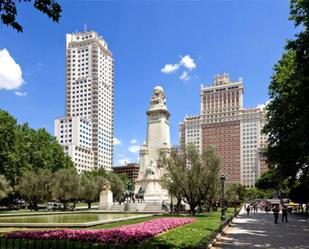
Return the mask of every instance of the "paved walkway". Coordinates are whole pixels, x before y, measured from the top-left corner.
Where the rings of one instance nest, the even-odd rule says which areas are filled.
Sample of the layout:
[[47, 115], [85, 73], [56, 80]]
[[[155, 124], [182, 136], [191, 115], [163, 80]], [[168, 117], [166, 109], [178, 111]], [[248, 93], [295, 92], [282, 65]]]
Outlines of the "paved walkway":
[[260, 213], [247, 215], [243, 209], [240, 214], [233, 222], [231, 226], [226, 230], [224, 234], [213, 248], [232, 249], [236, 248], [239, 249], [258, 248], [277, 249], [309, 249], [309, 217], [305, 218], [297, 215], [289, 215], [288, 219], [289, 223], [281, 223], [281, 214], [280, 214], [278, 224], [274, 224], [273, 213], [269, 213], [267, 214], [263, 212]]

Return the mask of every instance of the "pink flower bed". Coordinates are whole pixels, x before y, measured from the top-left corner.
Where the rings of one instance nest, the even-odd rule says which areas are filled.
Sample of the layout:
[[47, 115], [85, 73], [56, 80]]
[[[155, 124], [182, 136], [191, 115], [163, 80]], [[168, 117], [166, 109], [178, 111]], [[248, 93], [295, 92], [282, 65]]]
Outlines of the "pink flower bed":
[[60, 230], [38, 231], [22, 231], [7, 233], [4, 237], [11, 239], [17, 239], [24, 238], [28, 239], [51, 240], [70, 240], [90, 242], [105, 243], [118, 244], [137, 243], [149, 238], [153, 237], [165, 231], [187, 224], [194, 222], [196, 220], [193, 218], [159, 218], [153, 220], [137, 224], [130, 225], [126, 225], [119, 227], [109, 229], [87, 230]]

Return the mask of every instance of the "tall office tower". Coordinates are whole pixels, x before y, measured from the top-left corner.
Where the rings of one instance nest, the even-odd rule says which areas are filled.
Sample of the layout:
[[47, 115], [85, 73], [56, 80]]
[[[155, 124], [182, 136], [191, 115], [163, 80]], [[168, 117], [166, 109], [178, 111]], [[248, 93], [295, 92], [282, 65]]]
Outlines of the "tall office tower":
[[[186, 116], [184, 120], [180, 123], [180, 142], [182, 146], [186, 144], [193, 144], [197, 146], [200, 152], [208, 146], [214, 147], [221, 157], [223, 165], [222, 172], [226, 175], [229, 182], [236, 183], [241, 183], [247, 186], [253, 186], [260, 173], [267, 168], [266, 164], [260, 149], [262, 143], [265, 143], [265, 139], [261, 139], [261, 130], [263, 125], [265, 112], [259, 108], [245, 110], [243, 107], [243, 94], [244, 92], [242, 79], [234, 82], [230, 81], [228, 74], [216, 75], [214, 81], [210, 86], [202, 86], [200, 92], [200, 114], [195, 116]], [[264, 163], [261, 171], [261, 162]]]
[[61, 118], [55, 120], [55, 135], [60, 143], [64, 148], [65, 152], [70, 155], [79, 173], [80, 172], [103, 168], [107, 170], [111, 170], [113, 159], [113, 136], [114, 82], [114, 69], [112, 53], [108, 49], [106, 41], [94, 31], [85, 31], [80, 33], [66, 34], [66, 94], [65, 117]]
[[241, 182], [246, 186], [250, 187], [255, 185], [255, 183], [261, 174], [268, 169], [264, 155], [263, 150], [266, 146], [266, 135], [261, 132], [265, 123], [265, 110], [258, 108], [252, 108], [243, 110], [241, 117], [241, 130], [240, 134], [241, 138], [241, 165]]

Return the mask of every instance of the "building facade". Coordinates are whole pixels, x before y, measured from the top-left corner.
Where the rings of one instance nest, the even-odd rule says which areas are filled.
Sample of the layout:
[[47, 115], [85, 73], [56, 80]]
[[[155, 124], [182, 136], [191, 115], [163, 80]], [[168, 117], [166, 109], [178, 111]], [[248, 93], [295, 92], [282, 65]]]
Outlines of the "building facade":
[[126, 173], [129, 179], [133, 182], [137, 179], [139, 170], [140, 168], [139, 164], [135, 163], [129, 163], [124, 166], [115, 166], [113, 167], [113, 171], [118, 174], [125, 173]]
[[226, 175], [229, 182], [242, 184], [249, 187], [253, 186], [263, 170], [268, 169], [260, 149], [266, 144], [265, 134], [260, 133], [265, 121], [265, 111], [260, 108], [248, 109], [243, 109], [243, 99], [244, 91], [242, 79], [232, 82], [229, 78], [228, 74], [216, 75], [214, 81], [210, 86], [202, 86], [200, 92], [200, 114], [195, 116], [188, 116], [179, 124], [180, 134], [180, 145], [193, 144], [201, 151], [209, 146], [214, 147], [221, 157], [222, 161], [222, 172]]
[[[106, 41], [94, 31], [85, 31], [80, 33], [66, 34], [66, 90], [65, 117], [56, 119], [55, 122], [55, 135], [60, 144], [64, 147], [65, 152], [70, 155], [79, 173], [95, 169], [103, 168], [107, 170], [111, 170], [113, 159], [113, 142], [114, 98], [114, 63], [112, 54], [109, 50]], [[87, 156], [87, 160], [81, 160]]]

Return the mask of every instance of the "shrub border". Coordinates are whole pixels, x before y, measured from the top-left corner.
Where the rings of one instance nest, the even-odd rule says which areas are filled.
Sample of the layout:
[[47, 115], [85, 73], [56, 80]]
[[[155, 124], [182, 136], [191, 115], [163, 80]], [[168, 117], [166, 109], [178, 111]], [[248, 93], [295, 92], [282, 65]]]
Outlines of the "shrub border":
[[232, 217], [228, 219], [223, 223], [220, 226], [210, 237], [209, 242], [206, 248], [209, 249], [213, 247], [220, 239], [220, 238], [229, 227], [235, 218], [237, 218], [237, 216], [241, 210], [243, 208], [241, 207]]
[[202, 239], [196, 247], [196, 248], [200, 249], [205, 248], [210, 249], [213, 247], [223, 234], [230, 225], [235, 218], [236, 218], [240, 211], [241, 211], [242, 207], [237, 211], [237, 212], [233, 214], [233, 216], [229, 218], [219, 226], [219, 228], [211, 232], [210, 235], [207, 236]]

